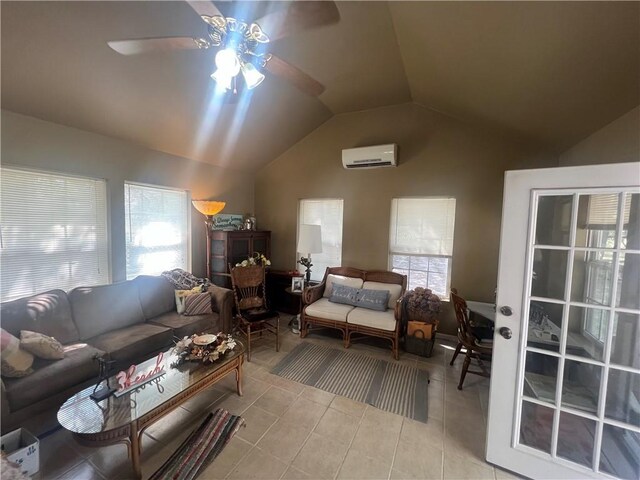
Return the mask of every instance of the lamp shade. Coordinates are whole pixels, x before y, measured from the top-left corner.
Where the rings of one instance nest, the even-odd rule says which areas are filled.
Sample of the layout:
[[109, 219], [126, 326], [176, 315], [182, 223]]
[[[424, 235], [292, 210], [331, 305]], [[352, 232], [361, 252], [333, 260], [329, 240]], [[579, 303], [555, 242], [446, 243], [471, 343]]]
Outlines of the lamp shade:
[[316, 225], [302, 224], [300, 226], [297, 247], [297, 251], [302, 254], [322, 253], [322, 248], [321, 225]]
[[225, 202], [217, 201], [195, 200], [191, 202], [195, 208], [201, 213], [206, 216], [211, 216], [216, 214], [222, 211], [226, 204]]

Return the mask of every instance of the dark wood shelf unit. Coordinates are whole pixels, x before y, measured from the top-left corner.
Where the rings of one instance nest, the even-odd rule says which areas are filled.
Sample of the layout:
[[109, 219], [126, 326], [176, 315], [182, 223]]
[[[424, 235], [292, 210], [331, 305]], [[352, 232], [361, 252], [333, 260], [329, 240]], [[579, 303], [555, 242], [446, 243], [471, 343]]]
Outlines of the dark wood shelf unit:
[[227, 231], [214, 230], [209, 233], [208, 240], [207, 251], [210, 252], [209, 273], [209, 278], [215, 284], [227, 288], [231, 288], [231, 281], [228, 266], [229, 264], [234, 265], [243, 261], [256, 252], [263, 254], [270, 259], [270, 247], [271, 231], [253, 231], [249, 230]]

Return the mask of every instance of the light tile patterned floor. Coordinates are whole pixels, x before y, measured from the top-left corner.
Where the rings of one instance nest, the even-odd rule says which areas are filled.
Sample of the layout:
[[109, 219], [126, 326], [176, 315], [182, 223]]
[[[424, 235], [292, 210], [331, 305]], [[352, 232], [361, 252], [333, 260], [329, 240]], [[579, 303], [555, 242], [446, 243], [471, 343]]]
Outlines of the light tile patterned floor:
[[[438, 342], [432, 358], [424, 358], [402, 353], [399, 361], [429, 371], [431, 380], [428, 390], [429, 402], [429, 421], [424, 424], [272, 375], [268, 370], [301, 341], [298, 336], [284, 330], [281, 351], [276, 354], [272, 341], [260, 340], [253, 348], [252, 362], [245, 364], [244, 397], [235, 396], [235, 380], [230, 377], [191, 400], [149, 428], [144, 436], [142, 458], [144, 479], [152, 474], [198, 424], [207, 412], [219, 406], [244, 417], [247, 423], [219, 456], [199, 478], [206, 479], [489, 479], [517, 478], [486, 463], [484, 458], [489, 381], [474, 375], [467, 376], [463, 392], [456, 389], [463, 358], [459, 358], [454, 366], [448, 366], [453, 347], [446, 341]], [[41, 440], [41, 479], [124, 479], [132, 477], [125, 444], [98, 449], [80, 447], [69, 433], [61, 429]], [[354, 344], [350, 350], [392, 361], [390, 350], [363, 344]], [[340, 348], [342, 342], [337, 338], [315, 334], [305, 340]]]

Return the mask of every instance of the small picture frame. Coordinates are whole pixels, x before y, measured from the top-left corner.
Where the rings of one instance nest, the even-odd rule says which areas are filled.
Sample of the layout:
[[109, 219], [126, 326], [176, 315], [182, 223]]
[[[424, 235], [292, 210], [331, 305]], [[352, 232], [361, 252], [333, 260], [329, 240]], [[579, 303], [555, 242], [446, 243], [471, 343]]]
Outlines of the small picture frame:
[[304, 283], [304, 278], [302, 277], [292, 277], [291, 290], [293, 292], [301, 292], [303, 291]]

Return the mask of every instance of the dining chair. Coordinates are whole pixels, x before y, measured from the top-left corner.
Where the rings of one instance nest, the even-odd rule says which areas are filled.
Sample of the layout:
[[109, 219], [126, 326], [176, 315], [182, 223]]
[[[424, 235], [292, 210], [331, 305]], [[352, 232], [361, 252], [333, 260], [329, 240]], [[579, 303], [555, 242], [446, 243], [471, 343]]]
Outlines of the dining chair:
[[269, 309], [266, 294], [265, 268], [262, 266], [230, 267], [231, 279], [236, 311], [235, 318], [236, 322], [235, 329], [240, 331], [246, 337], [247, 347], [247, 361], [251, 361], [251, 344], [252, 336], [261, 335], [265, 332], [275, 335], [276, 351], [279, 351], [279, 313]]
[[[492, 353], [492, 344], [489, 342], [483, 342], [474, 335], [469, 319], [466, 301], [458, 294], [457, 290], [452, 288], [451, 294], [458, 326], [457, 332], [458, 336], [458, 343], [450, 364], [452, 366], [457, 356], [464, 347], [466, 351], [465, 357], [459, 383], [457, 388], [461, 390], [467, 373], [471, 373], [487, 377], [489, 377], [489, 373], [484, 366], [483, 360], [490, 360]], [[481, 370], [469, 370], [472, 357], [477, 360]]]

